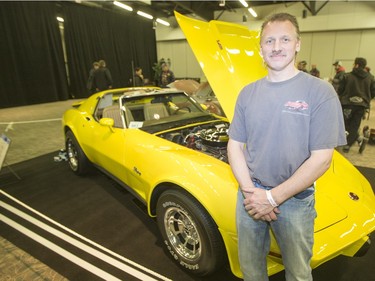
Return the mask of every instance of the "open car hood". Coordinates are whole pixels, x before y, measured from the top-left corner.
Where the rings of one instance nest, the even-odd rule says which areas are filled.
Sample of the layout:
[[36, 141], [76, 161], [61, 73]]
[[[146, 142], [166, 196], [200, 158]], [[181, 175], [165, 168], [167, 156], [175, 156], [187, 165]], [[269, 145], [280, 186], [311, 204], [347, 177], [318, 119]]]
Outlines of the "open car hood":
[[242, 25], [217, 21], [205, 22], [189, 18], [175, 12], [176, 18], [205, 75], [220, 103], [229, 121], [233, 118], [235, 103], [239, 93], [245, 85], [265, 76], [267, 72], [260, 55], [259, 36], [259, 31], [251, 31]]

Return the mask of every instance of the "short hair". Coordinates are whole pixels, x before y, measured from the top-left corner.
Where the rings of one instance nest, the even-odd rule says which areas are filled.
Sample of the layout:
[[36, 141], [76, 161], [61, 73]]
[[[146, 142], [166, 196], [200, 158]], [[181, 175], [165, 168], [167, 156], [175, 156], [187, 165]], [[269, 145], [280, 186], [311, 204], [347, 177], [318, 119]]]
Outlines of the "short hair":
[[136, 72], [142, 69], [141, 67], [135, 67], [135, 70]]
[[287, 21], [291, 22], [294, 27], [295, 27], [297, 35], [297, 38], [300, 39], [300, 31], [298, 22], [295, 16], [292, 15], [288, 13], [277, 13], [268, 17], [263, 23], [261, 27], [261, 31], [260, 35], [262, 36], [263, 32], [264, 29], [267, 24], [271, 22], [282, 22]]
[[100, 60], [99, 63], [100, 68], [101, 67], [105, 67], [106, 66], [106, 62], [104, 60]]
[[342, 62], [340, 61], [336, 61], [332, 64], [335, 66], [342, 66]]
[[356, 57], [358, 58], [355, 58], [354, 64], [360, 66], [358, 67], [363, 69], [365, 68], [367, 64], [367, 60], [366, 59], [361, 57]]
[[94, 67], [97, 66], [99, 67], [99, 62], [94, 62], [93, 65]]

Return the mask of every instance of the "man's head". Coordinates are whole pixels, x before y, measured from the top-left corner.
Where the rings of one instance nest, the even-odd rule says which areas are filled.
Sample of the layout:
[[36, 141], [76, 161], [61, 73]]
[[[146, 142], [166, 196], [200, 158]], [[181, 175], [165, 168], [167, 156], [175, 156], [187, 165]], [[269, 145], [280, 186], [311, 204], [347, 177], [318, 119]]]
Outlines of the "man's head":
[[280, 71], [287, 69], [290, 71], [294, 71], [294, 63], [296, 54], [300, 51], [300, 33], [298, 23], [295, 17], [286, 13], [281, 13], [270, 16], [262, 25], [261, 32], [261, 54], [269, 69]]
[[336, 72], [342, 65], [342, 62], [337, 60], [338, 61], [336, 61], [332, 64], [335, 68]]
[[102, 67], [106, 67], [106, 62], [104, 60], [100, 60], [99, 63], [99, 67], [104, 68]]
[[363, 69], [365, 68], [367, 64], [367, 60], [366, 59], [361, 57], [356, 57], [354, 63], [355, 67]]
[[135, 69], [135, 73], [140, 74], [142, 74], [142, 68], [140, 67], [136, 67]]
[[162, 70], [164, 71], [168, 71], [169, 69], [169, 67], [167, 63], [163, 63], [165, 64], [162, 64]]
[[306, 68], [307, 62], [303, 60], [303, 61], [298, 62], [297, 68], [300, 70], [305, 70]]
[[342, 66], [342, 65], [341, 61], [336, 61], [331, 65], [336, 66]]

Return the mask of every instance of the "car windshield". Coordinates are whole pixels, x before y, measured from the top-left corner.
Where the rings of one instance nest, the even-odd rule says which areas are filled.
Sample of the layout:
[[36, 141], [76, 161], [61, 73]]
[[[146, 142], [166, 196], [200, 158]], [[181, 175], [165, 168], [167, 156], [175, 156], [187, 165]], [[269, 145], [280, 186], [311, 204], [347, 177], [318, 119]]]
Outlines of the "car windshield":
[[146, 130], [150, 127], [158, 127], [157, 131], [183, 125], [201, 121], [204, 119], [211, 118], [211, 115], [207, 112], [193, 99], [183, 92], [165, 92], [167, 93], [156, 92], [156, 93], [145, 95], [124, 95], [121, 99], [122, 108], [125, 112], [125, 119], [128, 128], [142, 128]]

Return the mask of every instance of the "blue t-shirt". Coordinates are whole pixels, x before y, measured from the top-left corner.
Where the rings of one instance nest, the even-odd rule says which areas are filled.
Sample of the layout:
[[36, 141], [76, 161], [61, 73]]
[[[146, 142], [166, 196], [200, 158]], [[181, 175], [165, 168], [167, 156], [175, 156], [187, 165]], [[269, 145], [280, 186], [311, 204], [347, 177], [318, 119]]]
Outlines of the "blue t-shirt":
[[332, 85], [325, 81], [308, 74], [301, 72], [291, 79], [280, 82], [271, 82], [263, 78], [244, 87], [237, 100], [234, 117], [229, 130], [230, 139], [246, 144], [245, 155], [251, 178], [259, 179], [264, 186], [276, 186], [287, 180], [310, 156], [312, 150], [327, 149], [346, 144], [345, 130], [341, 106], [336, 93]]

